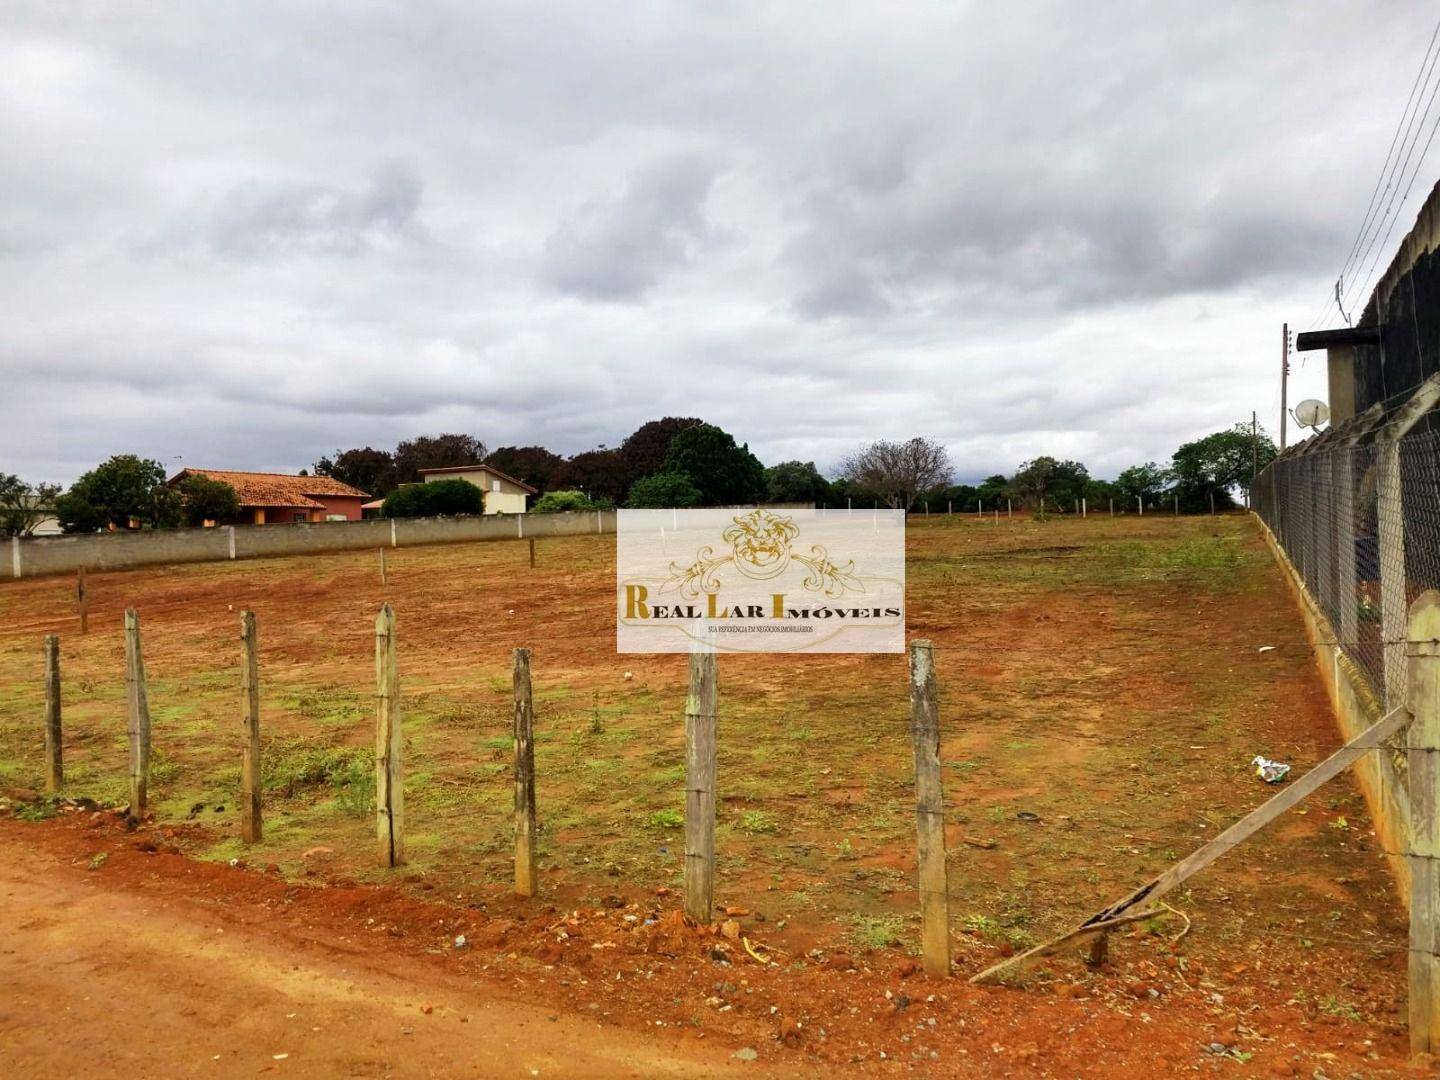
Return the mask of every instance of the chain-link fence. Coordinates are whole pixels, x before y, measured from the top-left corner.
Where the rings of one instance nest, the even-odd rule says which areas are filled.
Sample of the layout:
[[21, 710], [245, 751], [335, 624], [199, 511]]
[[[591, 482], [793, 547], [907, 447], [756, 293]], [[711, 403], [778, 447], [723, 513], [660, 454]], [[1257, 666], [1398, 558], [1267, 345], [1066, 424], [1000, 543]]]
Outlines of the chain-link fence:
[[1336, 642], [1367, 677], [1378, 701], [1390, 709], [1402, 703], [1405, 690], [1405, 640], [1409, 605], [1423, 590], [1440, 588], [1440, 431], [1420, 422], [1424, 388], [1413, 398], [1384, 413], [1378, 407], [1288, 450], [1256, 478], [1254, 506], [1288, 556], [1313, 599], [1328, 620]]

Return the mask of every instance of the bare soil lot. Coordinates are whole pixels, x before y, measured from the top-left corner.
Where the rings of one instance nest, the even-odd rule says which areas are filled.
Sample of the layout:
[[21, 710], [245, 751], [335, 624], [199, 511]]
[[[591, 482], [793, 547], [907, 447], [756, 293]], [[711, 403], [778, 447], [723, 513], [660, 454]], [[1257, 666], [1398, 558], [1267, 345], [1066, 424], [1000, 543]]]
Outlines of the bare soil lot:
[[[613, 539], [542, 540], [534, 571], [521, 544], [490, 544], [389, 551], [386, 588], [373, 553], [176, 567], [90, 576], [90, 634], [79, 637], [68, 579], [0, 584], [0, 792], [19, 800], [40, 785], [41, 635], [62, 634], [68, 793], [110, 803], [125, 801], [122, 609], [140, 610], [154, 721], [156, 821], [134, 835], [86, 813], [5, 825], [5, 859], [32, 843], [39, 858], [120, 891], [200, 885], [233, 905], [302, 910], [310, 928], [332, 900], [365, 950], [412, 949], [426, 963], [579, 1010], [604, 1000], [604, 1024], [654, 1033], [654, 1024], [760, 1051], [756, 1067], [930, 1068], [960, 1074], [1110, 1075], [1116, 1067], [1371, 1076], [1403, 1069], [1404, 920], [1357, 790], [1346, 776], [1171, 898], [1193, 926], [1171, 919], [1114, 943], [1108, 972], [1063, 956], [1031, 974], [1024, 989], [977, 990], [903, 974], [917, 927], [904, 657], [721, 657], [718, 898], [779, 963], [765, 968], [704, 930], [675, 925], [682, 856], [684, 657], [617, 657], [612, 640]], [[1339, 743], [1298, 617], [1259, 537], [1244, 517], [985, 522], [937, 516], [912, 522], [907, 546], [911, 633], [936, 642], [957, 963], [962, 975], [1073, 923], [1196, 846], [1269, 794], [1247, 767], [1257, 753], [1307, 768]], [[391, 872], [372, 866], [373, 615], [384, 599], [397, 611], [406, 738], [407, 867]], [[543, 898], [525, 905], [510, 897], [510, 649], [533, 649]], [[258, 613], [268, 801], [265, 844], [246, 850], [237, 841], [239, 611]], [[459, 932], [476, 942], [462, 958], [448, 945]], [[11, 817], [43, 816], [19, 803]]]

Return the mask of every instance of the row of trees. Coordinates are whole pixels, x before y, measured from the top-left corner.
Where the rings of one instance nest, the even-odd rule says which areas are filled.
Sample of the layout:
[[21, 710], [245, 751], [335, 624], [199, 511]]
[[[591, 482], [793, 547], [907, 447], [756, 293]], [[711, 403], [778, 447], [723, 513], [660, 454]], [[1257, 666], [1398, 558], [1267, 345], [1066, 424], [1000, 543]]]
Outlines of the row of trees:
[[642, 424], [616, 448], [600, 447], [565, 458], [541, 446], [503, 446], [489, 452], [483, 442], [471, 436], [454, 434], [421, 437], [400, 443], [393, 452], [367, 447], [339, 451], [314, 463], [315, 471], [387, 499], [387, 513], [391, 513], [388, 495], [420, 479], [420, 470], [482, 463], [535, 487], [540, 494], [532, 508], [541, 511], [622, 505], [645, 506], [719, 505], [767, 500], [767, 471], [753, 453], [720, 428], [693, 417], [667, 417]]
[[1112, 481], [1093, 478], [1082, 462], [1042, 456], [1025, 463], [1010, 477], [992, 475], [979, 485], [940, 485], [921, 496], [932, 508], [943, 502], [968, 509], [1000, 507], [1008, 500], [1030, 511], [1069, 512], [1082, 500], [1099, 509], [1113, 500], [1121, 508], [1178, 504], [1183, 513], [1196, 513], [1233, 508], [1238, 493], [1248, 499], [1252, 471], [1266, 467], [1277, 455], [1277, 447], [1263, 430], [1252, 431], [1249, 425], [1239, 424], [1179, 446], [1168, 465], [1151, 462], [1126, 468]]
[[[399, 443], [393, 452], [366, 447], [340, 451], [315, 463], [314, 470], [386, 499], [385, 513], [395, 516], [480, 513], [480, 491], [463, 482], [420, 485], [420, 470], [486, 463], [539, 489], [533, 510], [581, 510], [608, 506], [675, 507], [798, 502], [835, 507], [847, 505], [997, 507], [1007, 500], [1032, 511], [1067, 512], [1083, 498], [1098, 508], [1112, 498], [1121, 506], [1178, 501], [1183, 512], [1233, 507], [1236, 492], [1247, 493], [1252, 470], [1270, 463], [1277, 451], [1269, 437], [1242, 424], [1181, 445], [1167, 466], [1152, 462], [1127, 468], [1113, 481], [1093, 478], [1081, 462], [1042, 456], [1025, 463], [1011, 476], [993, 475], [977, 485], [953, 483], [953, 469], [943, 446], [927, 438], [869, 443], [844, 461], [835, 479], [827, 479], [812, 462], [788, 461], [767, 467], [729, 432], [696, 418], [667, 417], [642, 424], [615, 449], [600, 447], [565, 458], [539, 446], [504, 446], [488, 453], [483, 441], [464, 433], [422, 436]], [[122, 453], [83, 474], [67, 491], [0, 473], [0, 534], [25, 535], [52, 509], [68, 532], [140, 526], [161, 527], [231, 519], [239, 509], [231, 486], [196, 474], [171, 487], [160, 462]]]
[[0, 473], [0, 535], [27, 535], [52, 514], [67, 532], [88, 532], [112, 528], [122, 529], [137, 524], [143, 527], [172, 527], [182, 524], [194, 525], [234, 517], [240, 506], [232, 486], [193, 473], [174, 487], [166, 485], [165, 471], [160, 462], [130, 454], [116, 455], [83, 474], [67, 491], [48, 483], [30, 484], [13, 475]]

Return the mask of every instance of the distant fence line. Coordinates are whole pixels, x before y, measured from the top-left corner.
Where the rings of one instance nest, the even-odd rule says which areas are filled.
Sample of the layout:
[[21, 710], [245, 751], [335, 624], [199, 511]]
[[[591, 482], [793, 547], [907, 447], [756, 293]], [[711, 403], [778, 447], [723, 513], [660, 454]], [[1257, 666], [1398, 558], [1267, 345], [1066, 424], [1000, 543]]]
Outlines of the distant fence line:
[[81, 570], [105, 571], [174, 563], [218, 561], [408, 546], [615, 533], [617, 516], [613, 510], [543, 514], [505, 514], [460, 517], [372, 519], [363, 521], [226, 526], [10, 539], [9, 576], [13, 579], [75, 573]]

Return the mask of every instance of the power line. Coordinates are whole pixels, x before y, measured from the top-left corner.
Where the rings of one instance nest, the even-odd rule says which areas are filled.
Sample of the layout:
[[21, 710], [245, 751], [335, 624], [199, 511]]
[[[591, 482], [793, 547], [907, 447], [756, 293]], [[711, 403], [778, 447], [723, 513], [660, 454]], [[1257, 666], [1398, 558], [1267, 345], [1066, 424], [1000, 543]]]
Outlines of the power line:
[[1352, 261], [1360, 249], [1361, 242], [1372, 215], [1378, 208], [1378, 196], [1392, 157], [1397, 157], [1396, 148], [1405, 119], [1410, 112], [1421, 84], [1421, 78], [1440, 32], [1440, 20], [1438, 20], [1417, 73], [1403, 112], [1398, 121], [1389, 146], [1359, 230], [1345, 259], [1338, 277], [1342, 279], [1349, 269]]
[[[1413, 130], [1417, 132], [1417, 122], [1422, 125], [1421, 116], [1414, 108], [1435, 69], [1436, 60], [1440, 60], [1440, 53], [1434, 49], [1440, 36], [1440, 19], [1435, 27], [1419, 66], [1404, 108], [1396, 126], [1360, 226], [1337, 276], [1334, 289], [1327, 297], [1323, 307], [1309, 325], [1313, 330], [1329, 315], [1332, 308], [1343, 311], [1342, 300], [1351, 290], [1344, 288], [1344, 279], [1354, 263], [1363, 264], [1379, 234], [1379, 227], [1385, 219], [1376, 220], [1384, 194], [1398, 189], [1396, 167], [1403, 149], [1408, 142], [1413, 153], [1414, 142], [1409, 139]], [[1370, 234], [1372, 224], [1375, 228], [1369, 245], [1365, 245], [1365, 237]], [[1428, 114], [1434, 95], [1433, 90], [1424, 114]], [[1404, 175], [1402, 165], [1398, 175]]]
[[[1377, 249], [1357, 296], [1363, 298], [1380, 259], [1384, 252], [1388, 250], [1389, 240], [1395, 225], [1400, 219], [1399, 211], [1403, 208], [1435, 137], [1437, 126], [1440, 126], [1440, 114], [1437, 114], [1435, 122], [1431, 126], [1424, 148], [1416, 162], [1415, 168], [1411, 173], [1404, 192], [1395, 208], [1396, 213], [1385, 233], [1384, 240]], [[1440, 90], [1440, 81], [1436, 82], [1436, 90]], [[1435, 92], [1432, 90], [1431, 101], [1435, 100]]]

